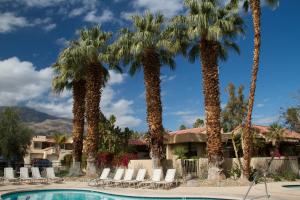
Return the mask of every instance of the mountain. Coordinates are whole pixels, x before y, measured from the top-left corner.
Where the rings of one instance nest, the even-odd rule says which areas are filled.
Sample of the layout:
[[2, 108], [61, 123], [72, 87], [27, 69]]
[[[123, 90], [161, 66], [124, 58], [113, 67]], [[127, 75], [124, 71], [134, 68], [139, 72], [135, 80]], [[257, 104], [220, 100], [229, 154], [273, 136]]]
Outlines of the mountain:
[[[32, 129], [36, 135], [50, 135], [58, 132], [66, 134], [71, 134], [72, 130], [72, 120], [70, 119], [56, 117], [39, 111], [33, 109], [28, 107], [13, 107], [15, 108], [19, 111], [20, 115], [22, 121], [28, 125], [28, 127]], [[8, 107], [2, 106], [0, 106], [0, 115], [2, 114], [3, 110]]]
[[[15, 106], [11, 108], [14, 108], [18, 110], [22, 121], [25, 122], [35, 122], [37, 123], [42, 122], [48, 119], [52, 120], [57, 119], [62, 119], [39, 111], [37, 111], [31, 108], [27, 107], [19, 107]], [[2, 113], [5, 108], [8, 108], [5, 106], [0, 106], [0, 113]]]

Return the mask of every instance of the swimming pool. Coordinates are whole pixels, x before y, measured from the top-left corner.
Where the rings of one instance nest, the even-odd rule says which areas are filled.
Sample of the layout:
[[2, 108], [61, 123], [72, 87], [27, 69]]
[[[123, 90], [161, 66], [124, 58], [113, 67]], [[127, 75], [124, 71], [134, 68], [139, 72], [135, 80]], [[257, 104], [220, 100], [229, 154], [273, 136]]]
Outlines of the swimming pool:
[[283, 185], [282, 187], [296, 189], [300, 189], [300, 185]]
[[54, 190], [43, 190], [25, 191], [15, 192], [4, 194], [0, 197], [4, 200], [139, 200], [143, 199], [152, 200], [158, 199], [156, 200], [164, 200], [162, 199], [169, 200], [223, 200], [225, 199], [205, 198], [185, 198], [181, 197], [175, 198], [171, 197], [173, 198], [164, 197], [166, 198], [150, 197], [142, 197], [126, 196], [116, 195], [98, 192], [94, 191], [86, 190], [82, 190], [60, 189], [56, 189]]

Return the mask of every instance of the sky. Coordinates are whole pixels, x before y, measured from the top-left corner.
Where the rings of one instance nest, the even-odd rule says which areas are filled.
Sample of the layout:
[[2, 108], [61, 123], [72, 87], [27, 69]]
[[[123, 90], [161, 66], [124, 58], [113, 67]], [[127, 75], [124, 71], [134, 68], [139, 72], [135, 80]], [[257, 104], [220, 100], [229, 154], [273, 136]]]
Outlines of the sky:
[[[14, 105], [27, 106], [55, 116], [72, 118], [72, 95], [70, 91], [65, 91], [60, 95], [56, 95], [51, 92], [51, 80], [54, 74], [50, 66], [55, 62], [60, 51], [67, 45], [68, 41], [78, 37], [76, 31], [81, 28], [99, 24], [105, 30], [115, 32], [122, 27], [131, 27], [130, 16], [137, 13], [142, 13], [146, 10], [163, 13], [167, 18], [186, 12], [181, 0], [49, 0], [0, 0], [0, 106], [10, 106]], [[286, 108], [296, 103], [293, 97], [300, 88], [300, 69], [299, 52], [300, 40], [299, 11], [300, 1], [283, 0], [275, 11], [263, 5], [262, 12], [262, 39], [260, 69], [258, 77], [253, 117], [254, 123], [264, 125], [278, 121], [282, 108]], [[182, 124], [190, 127], [196, 118], [204, 118], [204, 109], [200, 60], [190, 64], [183, 56], [176, 56], [176, 70], [172, 71], [167, 67], [163, 67], [161, 71], [161, 84], [163, 111], [163, 125], [168, 130], [176, 130]], [[113, 114], [117, 116], [117, 125], [123, 127], [127, 126], [139, 131], [147, 131], [145, 97], [143, 79], [143, 74], [139, 73], [132, 77], [126, 71], [122, 74], [110, 71], [111, 78], [103, 92], [101, 102], [101, 108], [106, 116]], [[224, 106], [227, 100], [225, 89], [229, 83], [233, 83], [237, 86], [241, 85], [245, 87], [244, 94], [248, 97], [251, 74], [253, 45], [253, 33], [250, 13], [241, 13], [245, 21], [246, 27], [246, 35], [241, 37], [237, 41], [241, 50], [241, 54], [230, 53], [227, 61], [219, 63], [220, 77], [221, 106]]]

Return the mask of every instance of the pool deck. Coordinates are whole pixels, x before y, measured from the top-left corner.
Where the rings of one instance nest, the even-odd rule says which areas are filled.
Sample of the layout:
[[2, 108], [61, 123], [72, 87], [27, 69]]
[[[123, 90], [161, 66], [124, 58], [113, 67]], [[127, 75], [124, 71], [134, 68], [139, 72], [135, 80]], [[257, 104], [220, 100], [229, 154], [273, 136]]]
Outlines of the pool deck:
[[[88, 186], [86, 182], [65, 182], [60, 184], [52, 184], [44, 185], [46, 184], [32, 185], [23, 184], [19, 185], [4, 185], [0, 186], [0, 195], [9, 192], [24, 190], [47, 189], [84, 189], [98, 191], [100, 192], [116, 194], [132, 196], [139, 196], [160, 197], [210, 197], [223, 198], [242, 199], [248, 188], [249, 187], [244, 186], [236, 187], [179, 187], [169, 190], [160, 190], [142, 189], [120, 188], [111, 188], [107, 187], [103, 188], [99, 187], [92, 187]], [[300, 181], [296, 182], [284, 182], [268, 183], [268, 187], [271, 198], [269, 199], [280, 200], [300, 200], [300, 189], [285, 188], [281, 185], [300, 185]], [[264, 184], [258, 184], [253, 187], [249, 195], [249, 199], [250, 199], [256, 196], [260, 196], [265, 194]]]

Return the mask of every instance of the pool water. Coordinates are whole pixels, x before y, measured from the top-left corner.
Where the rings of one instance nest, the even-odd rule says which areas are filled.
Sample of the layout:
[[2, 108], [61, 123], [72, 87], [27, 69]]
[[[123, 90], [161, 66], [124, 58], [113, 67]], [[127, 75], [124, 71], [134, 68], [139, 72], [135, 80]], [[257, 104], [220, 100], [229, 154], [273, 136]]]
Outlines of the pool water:
[[300, 189], [300, 185], [283, 185], [282, 187], [296, 189]]
[[160, 199], [173, 200], [220, 200], [222, 199], [204, 198], [166, 198], [144, 197], [136, 197], [116, 195], [109, 194], [92, 191], [84, 190], [67, 190], [63, 189], [65, 190], [43, 190], [29, 191], [15, 192], [2, 195], [1, 198], [4, 200], [139, 200], [143, 199], [152, 200], [156, 199], [158, 200]]

